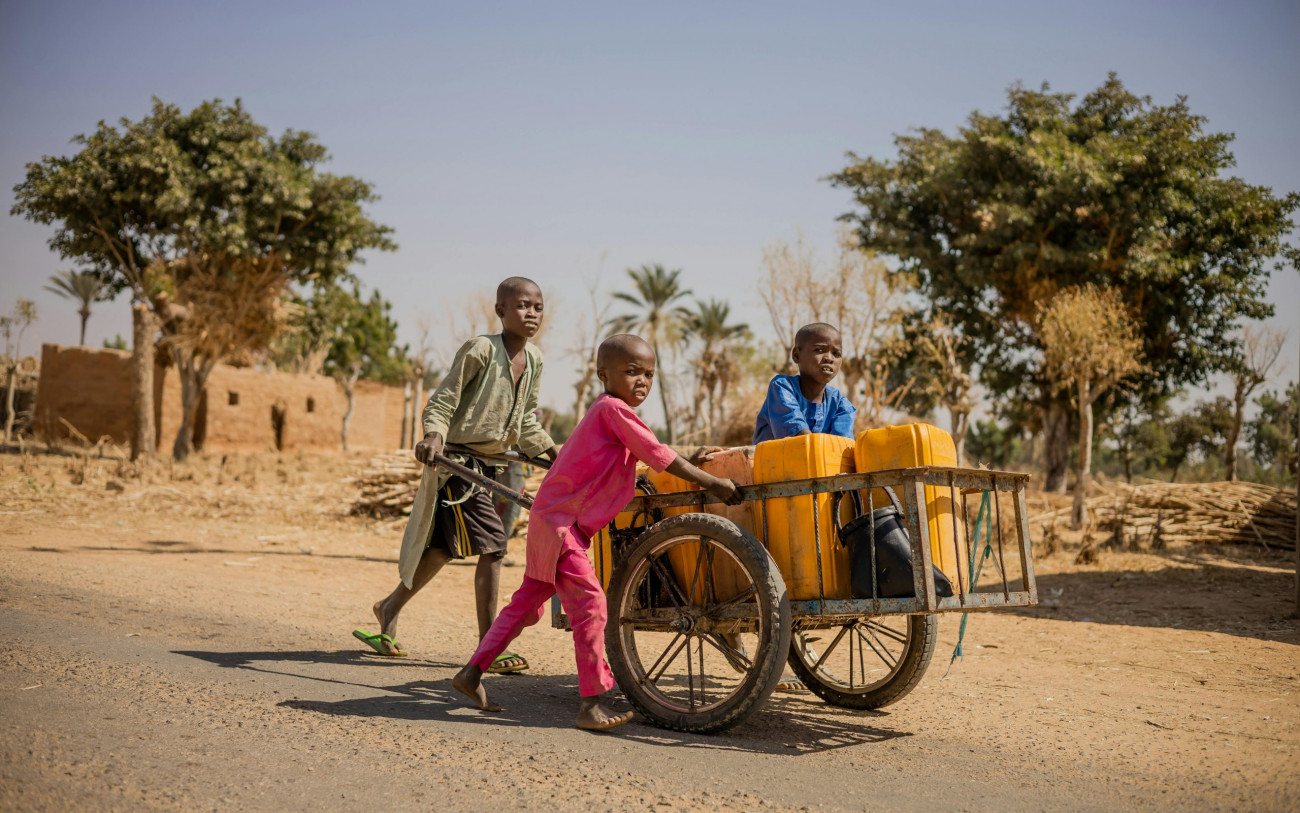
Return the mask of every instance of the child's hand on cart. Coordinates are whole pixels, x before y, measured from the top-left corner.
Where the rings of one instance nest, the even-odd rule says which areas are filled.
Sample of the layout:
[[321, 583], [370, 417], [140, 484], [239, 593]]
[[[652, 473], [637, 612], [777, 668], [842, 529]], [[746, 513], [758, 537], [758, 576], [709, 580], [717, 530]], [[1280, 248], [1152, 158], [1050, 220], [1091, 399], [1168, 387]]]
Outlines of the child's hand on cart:
[[704, 463], [709, 461], [718, 453], [725, 451], [724, 447], [716, 446], [700, 446], [691, 454], [687, 461], [693, 465], [699, 467]]
[[713, 477], [714, 482], [706, 487], [706, 490], [713, 496], [728, 505], [738, 505], [743, 501], [736, 485], [732, 480], [725, 478], [721, 478]]
[[729, 505], [737, 505], [741, 503], [742, 499], [734, 482], [726, 478], [720, 478], [701, 470], [679, 454], [675, 459], [665, 470], [669, 473], [680, 477], [701, 487], [716, 499]]

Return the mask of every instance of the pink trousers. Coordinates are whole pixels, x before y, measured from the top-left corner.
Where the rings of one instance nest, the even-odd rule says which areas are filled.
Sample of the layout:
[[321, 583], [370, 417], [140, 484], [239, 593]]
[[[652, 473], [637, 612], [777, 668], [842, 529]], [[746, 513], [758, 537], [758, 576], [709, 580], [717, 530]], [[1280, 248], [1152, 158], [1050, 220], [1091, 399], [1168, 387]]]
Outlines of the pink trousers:
[[606, 598], [586, 552], [571, 533], [565, 541], [557, 563], [554, 584], [526, 576], [506, 607], [502, 609], [469, 662], [486, 672], [492, 662], [525, 628], [537, 623], [544, 616], [546, 604], [556, 593], [572, 627], [580, 696], [591, 697], [604, 693], [616, 685], [604, 655], [604, 632], [607, 620]]

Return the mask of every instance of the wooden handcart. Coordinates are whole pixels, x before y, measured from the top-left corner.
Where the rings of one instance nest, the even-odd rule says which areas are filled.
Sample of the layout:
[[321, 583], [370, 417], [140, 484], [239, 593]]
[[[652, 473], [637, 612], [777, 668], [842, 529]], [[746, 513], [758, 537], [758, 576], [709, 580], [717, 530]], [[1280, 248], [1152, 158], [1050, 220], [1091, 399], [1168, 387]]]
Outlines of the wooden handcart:
[[[759, 533], [751, 533], [729, 519], [707, 512], [718, 505], [703, 491], [640, 494], [626, 507], [636, 521], [610, 524], [592, 554], [608, 593], [607, 656], [619, 686], [630, 703], [648, 720], [663, 728], [709, 734], [730, 728], [756, 712], [776, 688], [786, 663], [811, 691], [830, 704], [855, 709], [876, 709], [900, 700], [920, 683], [935, 649], [938, 615], [1036, 605], [1037, 601], [1025, 492], [1028, 474], [946, 467], [920, 467], [740, 486], [743, 500], [758, 503]], [[910, 543], [913, 596], [882, 598], [872, 576], [871, 596], [832, 597], [823, 586], [832, 580], [820, 570], [829, 548], [842, 542], [819, 531], [824, 495], [860, 495], [859, 503], [872, 518], [885, 486], [898, 496]], [[816, 595], [792, 600], [786, 588], [787, 578], [767, 550], [769, 509], [778, 501], [805, 496], [813, 514], [811, 537], [797, 542], [816, 548]], [[952, 549], [951, 597], [937, 596], [931, 533], [942, 522], [952, 526], [939, 534]], [[949, 509], [940, 517], [928, 513], [936, 493], [946, 496]], [[568, 628], [558, 602], [552, 602], [552, 625]], [[836, 511], [853, 512], [854, 501], [833, 498]], [[692, 509], [666, 517], [670, 510]]]

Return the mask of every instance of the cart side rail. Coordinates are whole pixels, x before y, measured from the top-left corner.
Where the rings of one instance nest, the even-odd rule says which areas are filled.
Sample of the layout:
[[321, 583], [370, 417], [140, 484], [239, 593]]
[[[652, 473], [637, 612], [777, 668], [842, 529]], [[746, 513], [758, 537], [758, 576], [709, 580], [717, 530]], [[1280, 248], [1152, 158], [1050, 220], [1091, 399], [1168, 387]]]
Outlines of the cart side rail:
[[[796, 626], [819, 625], [837, 618], [870, 615], [958, 612], [1035, 605], [1038, 599], [1032, 556], [1025, 491], [1030, 475], [1017, 472], [926, 466], [740, 486], [738, 490], [743, 500], [762, 502], [763, 536], [766, 536], [767, 500], [807, 495], [863, 492], [867, 497], [867, 513], [872, 512], [871, 489], [891, 488], [902, 503], [905, 527], [910, 538], [915, 596], [904, 598], [819, 598], [791, 602]], [[958, 564], [952, 597], [937, 597], [932, 567], [930, 518], [927, 514], [926, 487], [947, 490], [952, 508], [952, 539]], [[677, 507], [696, 507], [699, 511], [719, 502], [705, 491], [689, 491], [635, 497], [624, 510], [638, 512]], [[839, 544], [838, 540], [822, 540], [819, 531], [814, 539], [820, 561], [822, 544]], [[1009, 503], [1011, 525], [1007, 530], [1002, 520], [1003, 503]], [[990, 583], [981, 567], [987, 561], [998, 578]], [[972, 516], [970, 498], [979, 494], [979, 510]], [[1019, 578], [1008, 577], [1009, 564], [1018, 565]]]

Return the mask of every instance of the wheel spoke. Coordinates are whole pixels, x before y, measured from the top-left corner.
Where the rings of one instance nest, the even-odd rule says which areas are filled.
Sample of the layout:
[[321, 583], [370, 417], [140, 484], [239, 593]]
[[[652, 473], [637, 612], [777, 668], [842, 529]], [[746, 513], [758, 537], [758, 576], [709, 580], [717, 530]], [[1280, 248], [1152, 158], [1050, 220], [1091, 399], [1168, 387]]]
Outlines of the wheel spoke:
[[[849, 669], [849, 687], [851, 691], [855, 685], [854, 678], [854, 663], [853, 642], [856, 635], [850, 637], [848, 657]], [[853, 625], [848, 625], [843, 629], [847, 630]]]
[[717, 612], [743, 602], [757, 595], [757, 589], [751, 584], [747, 589], [727, 600], [716, 604], [709, 608], [702, 616], [713, 618]]
[[860, 643], [858, 648], [859, 658], [859, 668], [862, 681], [865, 687], [867, 684], [867, 672], [865, 660], [865, 650]]
[[[697, 594], [696, 589], [700, 575], [702, 569], [705, 561], [705, 551], [707, 543], [703, 537], [699, 537], [697, 557], [695, 565], [693, 569], [689, 588], [687, 596], [688, 602], [694, 605]], [[701, 591], [700, 598], [698, 603], [702, 606], [708, 604]]]
[[[678, 632], [674, 637], [655, 662], [651, 669], [646, 671], [646, 679], [653, 683], [657, 681], [659, 677], [676, 658], [681, 646], [678, 646], [676, 650], [673, 649], [677, 642], [684, 637], [682, 633]], [[664, 663], [665, 657], [668, 657], [668, 661]], [[669, 657], [670, 650], [673, 654]], [[659, 674], [655, 675], [658, 669]], [[660, 669], [661, 663], [663, 668]]]
[[845, 625], [838, 633], [830, 645], [813, 666], [812, 671], [817, 672], [830, 655], [835, 649], [847, 632], [851, 629], [852, 625]]
[[[702, 602], [707, 606], [714, 605], [717, 601], [716, 583], [713, 577], [715, 572], [713, 545], [709, 545], [705, 551], [706, 559], [705, 565], [707, 574], [706, 579], [706, 593], [702, 598]], [[704, 544], [703, 539], [700, 544]]]
[[671, 599], [678, 610], [682, 610], [687, 602], [680, 594], [680, 590], [677, 585], [675, 577], [672, 575], [671, 570], [665, 567], [661, 557], [652, 557], [651, 564], [661, 579], [666, 583]]
[[747, 671], [753, 668], [753, 664], [745, 654], [730, 647], [723, 635], [713, 634], [703, 636], [703, 640], [707, 641], [727, 659], [730, 664], [742, 666]]
[[[879, 641], [871, 630], [867, 630], [867, 635], [863, 635], [861, 631], [857, 633], [877, 655], [882, 661], [888, 664], [892, 670], [897, 664], [896, 659], [891, 655], [883, 641]], [[880, 645], [879, 650], [876, 645], [877, 641]]]
[[693, 654], [690, 646], [691, 636], [688, 635], [686, 639], [686, 663], [688, 675], [688, 701], [690, 709], [693, 711], [696, 705], [694, 694], [694, 676], [692, 658]]
[[891, 638], [901, 644], [907, 644], [907, 635], [873, 621], [867, 621], [860, 626], [885, 636]]
[[699, 647], [699, 667], [700, 689], [700, 705], [707, 705], [707, 699], [705, 693], [705, 682], [704, 653], [705, 649], [703, 636], [700, 636]]

